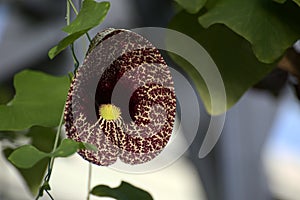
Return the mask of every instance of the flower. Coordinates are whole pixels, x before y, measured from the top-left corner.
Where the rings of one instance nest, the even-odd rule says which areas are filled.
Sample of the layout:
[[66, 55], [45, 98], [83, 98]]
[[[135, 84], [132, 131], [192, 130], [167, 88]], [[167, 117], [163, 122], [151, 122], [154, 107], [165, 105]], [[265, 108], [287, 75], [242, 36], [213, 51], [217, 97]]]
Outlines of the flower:
[[78, 152], [83, 158], [95, 164], [105, 166], [113, 164], [118, 158], [122, 161], [129, 164], [139, 164], [147, 162], [151, 160], [159, 154], [167, 144], [172, 133], [174, 123], [176, 108], [176, 98], [171, 74], [166, 63], [160, 53], [151, 43], [141, 36], [131, 31], [120, 29], [106, 29], [96, 35], [91, 44], [82, 66], [78, 68], [70, 88], [67, 99], [64, 116], [66, 124], [66, 132], [68, 137], [76, 141], [91, 143], [97, 147], [98, 151], [82, 150]]

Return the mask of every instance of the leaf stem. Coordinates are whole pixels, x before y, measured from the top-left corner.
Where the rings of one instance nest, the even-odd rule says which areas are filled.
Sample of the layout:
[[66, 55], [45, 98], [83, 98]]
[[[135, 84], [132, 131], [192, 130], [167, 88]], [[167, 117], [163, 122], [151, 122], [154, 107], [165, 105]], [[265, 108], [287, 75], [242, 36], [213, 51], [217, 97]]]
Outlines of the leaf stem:
[[[70, 25], [70, 6], [71, 6], [76, 14], [78, 14], [78, 10], [77, 12], [76, 8], [71, 0], [67, 0], [67, 4], [66, 19], [67, 25]], [[74, 75], [75, 73], [76, 72], [79, 65], [79, 62], [75, 53], [74, 47], [74, 43], [73, 42], [70, 46], [72, 54], [72, 56], [74, 64]]]
[[[64, 109], [63, 107], [63, 111], [61, 116], [59, 125], [57, 131], [55, 140], [53, 148], [52, 153], [57, 149], [58, 143], [61, 133], [61, 129], [63, 124], [64, 118]], [[50, 175], [51, 175], [52, 170], [54, 162], [54, 159], [56, 158], [52, 157], [51, 156], [50, 163]], [[48, 182], [50, 179], [50, 177], [49, 175]]]
[[90, 193], [91, 185], [92, 171], [92, 165], [93, 164], [89, 163], [88, 176], [88, 186], [87, 190], [88, 188], [87, 200], [90, 200]]

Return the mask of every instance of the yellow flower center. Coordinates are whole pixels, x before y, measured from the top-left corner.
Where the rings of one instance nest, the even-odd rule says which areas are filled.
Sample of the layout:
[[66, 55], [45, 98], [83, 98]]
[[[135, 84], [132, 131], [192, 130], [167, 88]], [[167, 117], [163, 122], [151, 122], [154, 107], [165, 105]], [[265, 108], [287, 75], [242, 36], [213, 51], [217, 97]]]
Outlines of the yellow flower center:
[[121, 114], [120, 108], [112, 104], [104, 104], [99, 107], [99, 112], [100, 116], [104, 118], [106, 120], [115, 120], [119, 118]]

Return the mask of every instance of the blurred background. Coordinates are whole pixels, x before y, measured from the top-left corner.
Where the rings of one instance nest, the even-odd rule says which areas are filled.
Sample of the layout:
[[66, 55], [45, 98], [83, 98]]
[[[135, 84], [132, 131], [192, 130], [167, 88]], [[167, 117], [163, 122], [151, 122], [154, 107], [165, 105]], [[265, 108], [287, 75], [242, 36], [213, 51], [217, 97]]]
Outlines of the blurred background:
[[[270, 79], [277, 80], [276, 75], [284, 72], [276, 70], [258, 85], [256, 89], [249, 90], [237, 104], [227, 112], [226, 121], [221, 137], [212, 152], [202, 160], [197, 157], [210, 120], [201, 104], [201, 115], [200, 128], [194, 141], [184, 156], [171, 165], [159, 171], [151, 173], [138, 175], [122, 173], [108, 168], [93, 167], [93, 174], [92, 185], [101, 184], [107, 184], [113, 187], [118, 186], [121, 180], [125, 180], [150, 192], [156, 200], [172, 199], [177, 200], [294, 200], [300, 199], [300, 103], [287, 81], [282, 82], [279, 92], [275, 95], [270, 92], [261, 89]], [[13, 79], [14, 74], [27, 68], [43, 71], [55, 75], [64, 75], [73, 69], [73, 63], [70, 51], [65, 51], [54, 59], [50, 61], [47, 55], [48, 50], [56, 44], [65, 34], [60, 30], [65, 24], [65, 1], [57, 0], [1, 0], [0, 5], [0, 103], [5, 104], [14, 96]], [[110, 0], [111, 8], [104, 22], [97, 28], [89, 33], [93, 36], [100, 30], [109, 27], [126, 29], [149, 26], [160, 27], [166, 27], [175, 12], [176, 5], [170, 0], [153, 0], [149, 1], [129, 0]], [[71, 199], [84, 199], [86, 195], [86, 180], [88, 165], [77, 154], [69, 158], [56, 160], [51, 181], [54, 196], [58, 199], [66, 200]], [[0, 154], [0, 200], [21, 199], [32, 199], [16, 169]], [[76, 53], [81, 63], [88, 44], [84, 38], [75, 43]], [[0, 149], [5, 147], [8, 142], [0, 137]], [[293, 81], [291, 77], [285, 75], [285, 79]], [[75, 0], [76, 5], [79, 6], [79, 1]]]

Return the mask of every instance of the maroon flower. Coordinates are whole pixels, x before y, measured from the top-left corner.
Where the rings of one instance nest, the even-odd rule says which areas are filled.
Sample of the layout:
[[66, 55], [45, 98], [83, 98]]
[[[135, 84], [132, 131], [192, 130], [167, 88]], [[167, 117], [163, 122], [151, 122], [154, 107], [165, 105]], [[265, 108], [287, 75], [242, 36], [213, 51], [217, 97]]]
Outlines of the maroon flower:
[[65, 111], [66, 131], [68, 137], [77, 141], [86, 142], [93, 144], [98, 148], [97, 152], [89, 150], [80, 150], [79, 154], [85, 159], [96, 164], [105, 166], [113, 164], [118, 158], [125, 163], [134, 164], [139, 164], [149, 161], [159, 154], [169, 141], [172, 131], [174, 123], [176, 107], [176, 100], [172, 78], [168, 67], [157, 49], [143, 37], [133, 32], [125, 30], [109, 29], [99, 32], [93, 40], [83, 64], [78, 70], [72, 83], [69, 91]]

